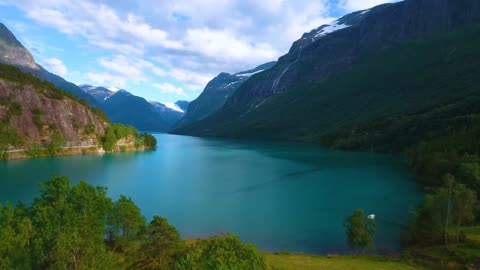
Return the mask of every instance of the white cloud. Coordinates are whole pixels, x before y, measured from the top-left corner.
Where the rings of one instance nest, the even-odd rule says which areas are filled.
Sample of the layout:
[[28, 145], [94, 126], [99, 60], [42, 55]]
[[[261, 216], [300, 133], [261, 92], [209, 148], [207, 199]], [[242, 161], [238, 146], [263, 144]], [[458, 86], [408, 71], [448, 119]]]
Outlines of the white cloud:
[[152, 86], [160, 90], [165, 93], [173, 93], [181, 96], [185, 96], [186, 95], [181, 87], [177, 87], [169, 83], [154, 83]]
[[341, 8], [342, 8], [350, 12], [362, 10], [367, 9], [381, 4], [388, 3], [397, 2], [400, 0], [341, 0], [339, 4]]
[[213, 59], [233, 62], [252, 61], [266, 62], [277, 57], [279, 54], [271, 45], [264, 43], [256, 42], [246, 37], [240, 37], [229, 31], [223, 30], [219, 31], [206, 28], [202, 28], [200, 29], [191, 29], [187, 30], [185, 40], [186, 48], [192, 52], [199, 52], [204, 55]]
[[110, 73], [102, 72], [104, 73], [98, 73], [90, 72], [86, 74], [85, 73], [85, 77], [91, 81], [98, 85], [111, 85], [114, 87], [121, 88], [125, 87], [125, 86], [127, 82], [126, 78], [122, 77], [123, 76], [114, 75]]
[[65, 76], [68, 72], [68, 70], [64, 63], [59, 59], [55, 58], [46, 58], [48, 59], [44, 59], [41, 61], [43, 66], [45, 66], [45, 68], [53, 73], [61, 76]]

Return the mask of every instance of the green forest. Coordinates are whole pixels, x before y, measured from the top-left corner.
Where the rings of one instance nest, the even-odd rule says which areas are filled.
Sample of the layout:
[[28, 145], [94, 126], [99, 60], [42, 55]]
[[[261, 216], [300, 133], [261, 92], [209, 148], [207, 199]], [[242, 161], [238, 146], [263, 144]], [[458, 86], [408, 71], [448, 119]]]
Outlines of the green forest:
[[178, 231], [163, 217], [155, 216], [147, 223], [146, 219], [132, 200], [122, 195], [115, 202], [107, 196], [107, 189], [103, 187], [94, 187], [84, 182], [71, 186], [68, 178], [58, 176], [40, 185], [40, 194], [30, 206], [19, 202], [15, 207], [10, 203], [0, 207], [0, 269], [186, 269], [233, 269], [246, 270], [267, 269], [264, 257], [253, 245], [243, 243], [238, 237], [231, 235], [224, 235], [202, 240], [184, 241]]

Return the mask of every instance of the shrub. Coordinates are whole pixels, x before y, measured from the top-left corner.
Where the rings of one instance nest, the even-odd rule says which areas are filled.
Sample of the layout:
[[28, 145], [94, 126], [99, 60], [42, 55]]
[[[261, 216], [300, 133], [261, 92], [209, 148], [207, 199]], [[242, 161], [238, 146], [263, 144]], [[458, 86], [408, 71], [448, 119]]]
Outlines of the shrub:
[[84, 127], [84, 130], [85, 134], [90, 135], [94, 134], [96, 130], [96, 129], [95, 125], [94, 125], [90, 123], [88, 124]]
[[48, 155], [53, 156], [57, 154], [62, 148], [65, 144], [65, 140], [64, 139], [60, 134], [56, 133], [52, 136], [50, 143], [47, 146], [47, 151]]
[[33, 144], [35, 145], [31, 145], [26, 151], [26, 154], [33, 158], [42, 156], [44, 153], [44, 152], [43, 148], [39, 145], [37, 144]]

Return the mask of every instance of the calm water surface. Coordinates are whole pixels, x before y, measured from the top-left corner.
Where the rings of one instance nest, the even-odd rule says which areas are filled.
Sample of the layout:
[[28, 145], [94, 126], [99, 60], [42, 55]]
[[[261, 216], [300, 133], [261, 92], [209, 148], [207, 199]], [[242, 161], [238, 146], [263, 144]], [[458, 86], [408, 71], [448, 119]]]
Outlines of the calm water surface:
[[30, 202], [38, 193], [37, 184], [56, 174], [69, 176], [73, 184], [83, 180], [91, 184], [108, 187], [109, 194], [113, 199], [123, 194], [132, 198], [141, 208], [145, 216], [149, 218], [156, 214], [164, 216], [187, 238], [203, 237], [228, 232], [240, 235], [242, 239], [258, 245], [262, 250], [275, 251], [305, 252], [320, 254], [346, 251], [344, 230], [342, 224], [345, 217], [356, 209], [361, 208], [377, 216], [376, 244], [380, 251], [393, 251], [399, 248], [400, 236], [412, 210], [421, 201], [421, 188], [415, 182], [404, 161], [395, 157], [365, 153], [338, 152], [307, 145], [276, 143], [262, 143], [207, 139], [157, 134], [158, 150], [149, 152], [115, 154], [0, 162], [0, 202]]

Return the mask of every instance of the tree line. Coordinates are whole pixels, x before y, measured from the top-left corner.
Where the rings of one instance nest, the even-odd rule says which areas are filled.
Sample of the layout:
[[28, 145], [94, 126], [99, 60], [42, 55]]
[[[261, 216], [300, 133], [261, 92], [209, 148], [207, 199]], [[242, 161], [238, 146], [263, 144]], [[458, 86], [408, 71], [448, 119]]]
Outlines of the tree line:
[[67, 177], [56, 176], [40, 185], [40, 195], [30, 206], [19, 202], [17, 205], [7, 204], [0, 207], [0, 269], [179, 269], [243, 269], [247, 270], [266, 269], [265, 260], [257, 248], [252, 245], [243, 243], [238, 237], [231, 235], [223, 235], [204, 240], [186, 241], [181, 238], [179, 232], [164, 217], [154, 216], [148, 224], [140, 210], [131, 199], [123, 196], [114, 201], [107, 196], [107, 189], [103, 187], [95, 187], [83, 182], [72, 187]]

